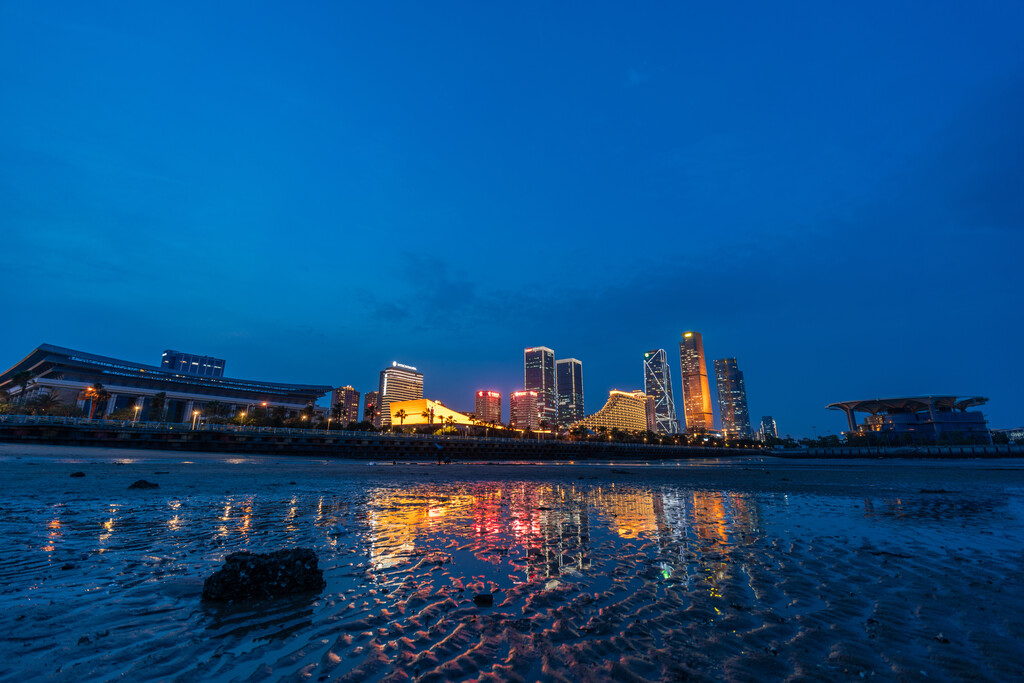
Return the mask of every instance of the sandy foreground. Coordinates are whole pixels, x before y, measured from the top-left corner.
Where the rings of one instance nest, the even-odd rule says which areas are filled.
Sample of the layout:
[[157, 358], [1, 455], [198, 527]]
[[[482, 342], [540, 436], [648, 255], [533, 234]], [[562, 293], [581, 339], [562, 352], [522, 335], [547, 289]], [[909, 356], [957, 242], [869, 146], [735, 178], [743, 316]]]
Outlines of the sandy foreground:
[[[0, 444], [0, 680], [651, 680], [1022, 679], [1024, 672], [1024, 464], [1022, 460], [794, 462], [765, 458], [634, 463], [373, 463], [299, 457], [223, 455]], [[267, 552], [297, 545], [316, 550], [328, 586], [318, 595], [215, 606], [200, 602], [202, 583], [231, 551]], [[156, 490], [127, 490], [139, 478], [160, 484]], [[477, 607], [474, 595], [493, 593], [493, 607]]]

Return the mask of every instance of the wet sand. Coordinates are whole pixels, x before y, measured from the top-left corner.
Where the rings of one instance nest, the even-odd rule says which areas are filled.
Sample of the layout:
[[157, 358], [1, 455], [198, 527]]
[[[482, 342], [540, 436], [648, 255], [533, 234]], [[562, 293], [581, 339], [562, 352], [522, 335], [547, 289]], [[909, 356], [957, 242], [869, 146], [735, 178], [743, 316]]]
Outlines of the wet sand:
[[[0, 650], [0, 678], [7, 680], [652, 680], [1019, 679], [1024, 671], [1024, 462], [1019, 460], [798, 462], [761, 458], [654, 463], [506, 464], [396, 464], [263, 456], [252, 457], [0, 444]], [[231, 551], [266, 552], [295, 545], [315, 548], [328, 585], [320, 595], [216, 606], [199, 602], [202, 583]], [[139, 478], [160, 484], [157, 490], [127, 490]], [[493, 592], [493, 607], [477, 607], [472, 597]]]

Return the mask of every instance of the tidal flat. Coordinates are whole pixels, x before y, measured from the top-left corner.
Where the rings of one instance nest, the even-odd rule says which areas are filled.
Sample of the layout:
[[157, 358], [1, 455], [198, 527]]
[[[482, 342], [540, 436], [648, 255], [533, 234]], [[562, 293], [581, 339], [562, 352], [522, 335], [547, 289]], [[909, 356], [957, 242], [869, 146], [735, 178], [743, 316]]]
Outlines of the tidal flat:
[[[242, 680], [463, 681], [798, 680], [1010, 680], [1024, 675], [1024, 460], [798, 462], [759, 457], [640, 463], [373, 463], [303, 457], [249, 456], [0, 444], [0, 680]], [[203, 582], [234, 551], [269, 552], [297, 546], [315, 549], [327, 586], [318, 594], [214, 605], [200, 600]], [[128, 489], [138, 479], [156, 483], [157, 489]]]

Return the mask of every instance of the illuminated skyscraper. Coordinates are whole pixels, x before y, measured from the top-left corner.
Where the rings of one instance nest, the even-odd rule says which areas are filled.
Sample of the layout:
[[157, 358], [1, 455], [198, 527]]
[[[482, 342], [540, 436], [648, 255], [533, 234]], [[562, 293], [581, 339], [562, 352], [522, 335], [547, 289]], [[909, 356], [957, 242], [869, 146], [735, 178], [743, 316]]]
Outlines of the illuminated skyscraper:
[[350, 422], [357, 422], [361, 421], [362, 417], [360, 413], [360, 393], [350, 386], [336, 387], [332, 392], [332, 396], [330, 408], [333, 416], [343, 426]]
[[669, 366], [664, 348], [645, 352], [644, 357], [644, 392], [655, 401], [656, 428], [654, 431], [664, 434], [676, 434], [680, 432], [678, 420], [676, 414]]
[[751, 431], [743, 372], [738, 370], [737, 362], [735, 358], [713, 360], [715, 371], [721, 429], [730, 436], [737, 436], [747, 438], [751, 437]]
[[539, 429], [539, 412], [537, 406], [538, 392], [530, 390], [510, 392], [510, 424], [519, 429]]
[[683, 341], [679, 343], [681, 370], [681, 381], [685, 422], [685, 429], [691, 433], [702, 430], [714, 430], [713, 417], [706, 366], [701, 334], [693, 331], [683, 332]]
[[475, 415], [476, 419], [482, 422], [500, 424], [502, 420], [501, 397], [500, 392], [486, 390], [476, 391], [475, 402]]
[[778, 435], [777, 426], [775, 421], [772, 416], [763, 416], [761, 419], [761, 425], [758, 434], [760, 440], [764, 442], [768, 438], [777, 439]]
[[390, 402], [395, 401], [402, 401], [415, 400], [423, 398], [423, 375], [413, 367], [393, 362], [392, 366], [384, 369], [380, 374], [379, 394], [380, 426], [390, 428], [391, 422]]
[[532, 347], [524, 350], [524, 389], [528, 391], [535, 391], [537, 395], [537, 401], [538, 419], [549, 425], [554, 425], [557, 420], [558, 412], [556, 393], [555, 359], [553, 350], [546, 347]]
[[570, 424], [582, 419], [584, 415], [584, 406], [582, 368], [582, 362], [573, 358], [556, 360], [558, 422], [562, 424]]

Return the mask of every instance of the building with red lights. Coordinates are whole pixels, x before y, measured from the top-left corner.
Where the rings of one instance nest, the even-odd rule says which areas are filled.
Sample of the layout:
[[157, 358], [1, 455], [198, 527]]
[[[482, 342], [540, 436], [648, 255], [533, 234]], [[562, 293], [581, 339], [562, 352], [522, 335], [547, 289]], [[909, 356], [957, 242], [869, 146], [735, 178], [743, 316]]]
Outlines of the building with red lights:
[[501, 392], [486, 390], [481, 390], [476, 392], [475, 399], [475, 413], [476, 419], [482, 422], [498, 424], [502, 423]]
[[538, 392], [530, 390], [510, 392], [510, 422], [513, 427], [520, 429], [539, 429], [539, 423], [540, 419], [537, 406], [538, 402]]

